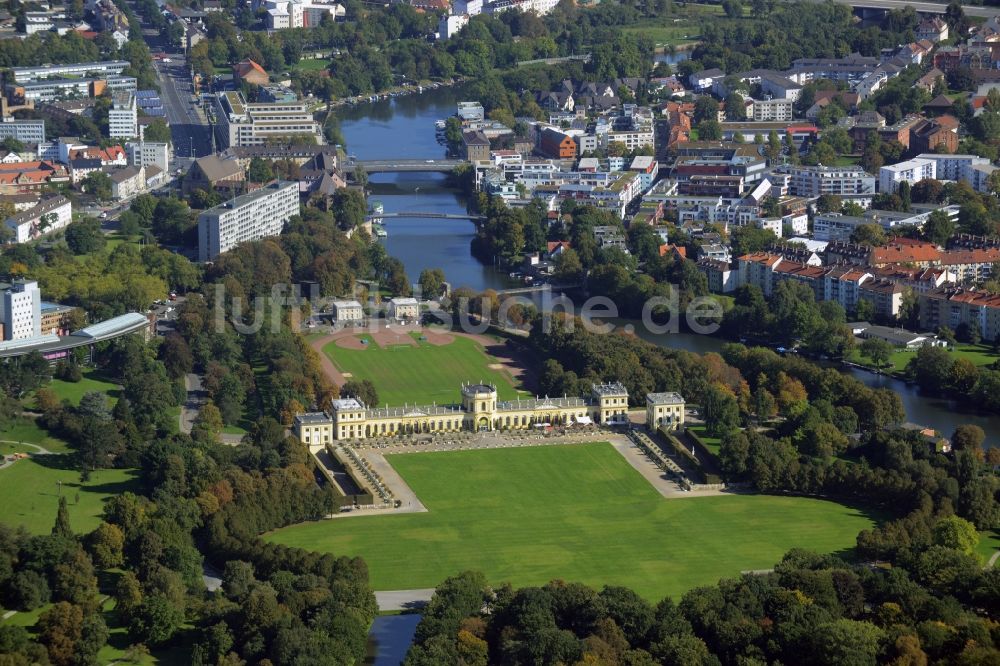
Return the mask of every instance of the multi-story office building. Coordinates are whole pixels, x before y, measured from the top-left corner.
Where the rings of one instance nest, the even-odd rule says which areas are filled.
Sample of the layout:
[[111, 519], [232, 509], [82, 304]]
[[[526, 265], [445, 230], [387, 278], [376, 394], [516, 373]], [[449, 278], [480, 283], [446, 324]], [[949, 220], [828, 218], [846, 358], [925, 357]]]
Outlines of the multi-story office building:
[[14, 67], [10, 69], [14, 82], [21, 83], [42, 79], [67, 77], [88, 78], [96, 78], [119, 75], [131, 64], [127, 60], [91, 62], [56, 65], [47, 65], [31, 67]]
[[880, 192], [889, 193], [894, 193], [898, 190], [900, 183], [907, 182], [912, 185], [922, 180], [936, 178], [936, 161], [925, 159], [915, 158], [893, 165], [881, 167], [879, 174], [879, 186]]
[[136, 97], [133, 93], [123, 92], [114, 94], [112, 106], [108, 111], [109, 127], [109, 136], [119, 138], [129, 138], [138, 136], [137, 111]]
[[169, 172], [170, 164], [170, 153], [168, 144], [159, 142], [130, 142], [126, 144], [126, 150], [129, 164], [138, 167], [156, 166], [161, 169], [164, 173]]
[[43, 102], [58, 100], [98, 97], [106, 90], [114, 92], [135, 92], [137, 87], [137, 81], [135, 77], [125, 76], [110, 76], [103, 79], [64, 79], [45, 79], [9, 85], [8, 89], [13, 97], [22, 99], [26, 101]]
[[828, 194], [852, 197], [875, 194], [876, 179], [874, 175], [868, 174], [862, 167], [845, 167], [801, 166], [791, 168], [790, 190], [793, 195], [805, 197], [816, 197]]
[[247, 103], [240, 92], [230, 91], [217, 94], [215, 102], [216, 112], [216, 136], [220, 150], [235, 146], [246, 146], [261, 145], [282, 139], [299, 136], [313, 138], [318, 144], [323, 142], [321, 127], [315, 120], [305, 104], [301, 102], [289, 103]]
[[3, 326], [3, 340], [8, 341], [37, 337], [41, 335], [41, 299], [38, 283], [34, 281], [21, 281], [6, 286], [0, 296], [0, 322]]
[[299, 213], [299, 195], [297, 182], [278, 181], [255, 191], [242, 195], [202, 213], [198, 220], [199, 261], [210, 261], [238, 244], [280, 234], [288, 219]]
[[0, 123], [0, 140], [8, 138], [12, 138], [25, 144], [40, 144], [45, 142], [45, 127], [44, 120], [13, 120]]

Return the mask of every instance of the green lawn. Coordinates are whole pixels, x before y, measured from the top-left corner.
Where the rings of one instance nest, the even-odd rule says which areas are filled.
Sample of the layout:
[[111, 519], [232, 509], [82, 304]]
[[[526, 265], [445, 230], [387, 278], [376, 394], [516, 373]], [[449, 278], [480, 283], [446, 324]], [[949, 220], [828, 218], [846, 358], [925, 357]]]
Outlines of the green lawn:
[[609, 584], [629, 586], [650, 599], [679, 595], [688, 589], [750, 570], [771, 568], [789, 548], [802, 547], [822, 552], [849, 551], [859, 531], [873, 526], [875, 519], [856, 509], [817, 499], [751, 495], [664, 499], [607, 443], [580, 445], [394, 455], [390, 460], [428, 508], [427, 513], [356, 517], [300, 524], [267, 535], [269, 541], [340, 555], [363, 557], [368, 564], [375, 590], [430, 588], [445, 578], [467, 569], [482, 570], [494, 584], [509, 580], [514, 586], [537, 585], [558, 578], [599, 586]]
[[994, 530], [980, 532], [980, 539], [976, 552], [981, 558], [984, 564], [988, 563], [989, 559], [1000, 549], [1000, 531]]
[[707, 434], [705, 426], [699, 426], [693, 427], [689, 426], [688, 430], [692, 431], [697, 435], [708, 450], [718, 459], [721, 443], [721, 439]]
[[[1000, 355], [994, 352], [991, 346], [983, 345], [959, 344], [949, 350], [954, 359], [965, 358], [977, 366], [991, 365], [1000, 359]], [[900, 349], [893, 352], [890, 358], [890, 366], [885, 367], [881, 370], [886, 373], [903, 372], [910, 360], [916, 356], [917, 351]], [[852, 350], [851, 361], [871, 367], [871, 361], [866, 357], [861, 356], [859, 349]]]
[[0, 504], [3, 508], [1, 520], [8, 525], [22, 525], [35, 534], [49, 533], [55, 520], [59, 493], [67, 498], [71, 524], [75, 532], [84, 533], [93, 530], [98, 524], [104, 503], [110, 496], [135, 489], [134, 471], [113, 469], [96, 471], [87, 483], [81, 483], [79, 473], [70, 467], [68, 456], [36, 456], [29, 459], [21, 460], [9, 467], [0, 470]]
[[[332, 343], [324, 348], [324, 352], [342, 372], [351, 374], [354, 379], [369, 379], [374, 383], [381, 404], [397, 405], [410, 404], [451, 404], [460, 401], [460, 387], [463, 382], [490, 382], [497, 385], [499, 399], [512, 399], [519, 395], [505, 371], [488, 368], [496, 361], [485, 353], [481, 345], [469, 338], [457, 337], [449, 345], [437, 346], [417, 340], [417, 345], [395, 345], [383, 348], [378, 346], [366, 335], [358, 335], [369, 340], [368, 348], [361, 350], [349, 350]], [[419, 333], [412, 333], [413, 338], [419, 338]]]
[[301, 59], [293, 68], [294, 70], [305, 71], [313, 71], [313, 72], [325, 70], [329, 65], [330, 61], [326, 59]]
[[26, 442], [38, 445], [49, 451], [57, 453], [64, 453], [70, 450], [66, 442], [60, 439], [49, 436], [47, 432], [33, 421], [28, 419], [0, 430], [0, 440], [3, 440], [3, 445], [0, 445], [0, 454], [19, 452], [34, 452], [38, 449], [11, 442], [21, 443]]
[[88, 392], [97, 391], [106, 393], [115, 402], [119, 394], [119, 388], [117, 384], [107, 381], [94, 369], [84, 371], [81, 381], [74, 383], [56, 379], [52, 380], [47, 387], [56, 393], [60, 400], [67, 399], [74, 405], [78, 405], [83, 395]]

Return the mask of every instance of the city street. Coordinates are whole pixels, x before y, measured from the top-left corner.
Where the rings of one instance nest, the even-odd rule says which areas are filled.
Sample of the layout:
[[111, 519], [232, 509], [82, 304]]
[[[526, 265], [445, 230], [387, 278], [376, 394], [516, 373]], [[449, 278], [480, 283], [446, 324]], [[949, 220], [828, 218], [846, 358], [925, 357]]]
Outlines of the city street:
[[162, 101], [166, 112], [167, 121], [171, 128], [174, 150], [174, 166], [186, 170], [194, 158], [212, 154], [212, 144], [209, 127], [201, 109], [192, 103], [192, 85], [184, 54], [168, 54], [169, 62], [155, 61], [154, 65], [159, 75]]

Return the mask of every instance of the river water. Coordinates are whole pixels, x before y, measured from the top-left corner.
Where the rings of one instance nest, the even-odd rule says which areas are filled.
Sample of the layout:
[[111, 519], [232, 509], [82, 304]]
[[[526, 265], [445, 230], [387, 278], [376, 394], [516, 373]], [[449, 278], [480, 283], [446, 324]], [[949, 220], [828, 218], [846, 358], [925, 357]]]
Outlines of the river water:
[[[340, 112], [341, 126], [349, 153], [363, 159], [407, 158], [412, 159], [437, 159], [445, 156], [445, 148], [435, 140], [434, 121], [453, 114], [462, 94], [456, 89], [446, 88], [347, 108]], [[442, 268], [453, 287], [468, 286], [477, 291], [508, 286], [506, 275], [481, 264], [470, 254], [470, 242], [474, 234], [473, 223], [463, 220], [435, 220], [391, 217], [385, 221], [389, 237], [383, 241], [389, 253], [403, 261], [412, 282], [424, 268]], [[958, 424], [971, 423], [981, 426], [987, 433], [990, 443], [1000, 438], [1000, 417], [971, 413], [956, 402], [923, 395], [915, 387], [899, 380], [858, 369], [844, 369], [869, 386], [890, 388], [900, 395], [909, 420], [931, 427], [948, 436]], [[380, 174], [371, 177], [372, 197], [382, 201], [387, 212], [408, 211], [465, 212], [465, 203], [459, 193], [444, 186], [444, 176], [437, 174]], [[718, 351], [725, 341], [713, 337], [682, 333], [653, 335], [637, 327], [637, 334], [657, 344], [697, 352]]]
[[[434, 121], [454, 114], [461, 95], [455, 88], [443, 88], [422, 93], [353, 106], [338, 112], [349, 154], [361, 159], [437, 159], [446, 157], [446, 148], [436, 141]], [[398, 217], [384, 220], [388, 238], [382, 240], [389, 254], [403, 261], [411, 282], [415, 282], [424, 268], [441, 268], [452, 287], [470, 287], [477, 290], [510, 286], [506, 274], [480, 263], [471, 256], [470, 244], [475, 232], [475, 225], [467, 220], [444, 220]], [[466, 213], [466, 202], [459, 192], [445, 187], [445, 175], [437, 173], [403, 173], [399, 174], [373, 174], [370, 179], [370, 199], [383, 202], [385, 212], [432, 212], [462, 214]]]

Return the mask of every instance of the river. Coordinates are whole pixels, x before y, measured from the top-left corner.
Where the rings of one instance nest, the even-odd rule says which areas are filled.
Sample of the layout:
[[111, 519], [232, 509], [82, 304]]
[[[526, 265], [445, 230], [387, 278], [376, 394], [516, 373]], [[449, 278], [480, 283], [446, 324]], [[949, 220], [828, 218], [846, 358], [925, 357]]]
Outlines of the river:
[[[454, 114], [456, 102], [463, 98], [459, 88], [447, 88], [346, 108], [340, 111], [341, 125], [349, 153], [363, 159], [409, 158], [414, 159], [437, 159], [445, 156], [445, 148], [435, 140], [434, 120]], [[384, 242], [389, 253], [403, 261], [412, 282], [424, 268], [442, 268], [453, 287], [468, 286], [477, 291], [507, 287], [506, 275], [480, 263], [471, 255], [470, 244], [475, 228], [469, 221], [390, 218], [385, 221], [389, 236]], [[971, 413], [955, 402], [920, 394], [916, 387], [895, 379], [852, 368], [844, 369], [869, 386], [890, 388], [900, 395], [909, 420], [931, 427], [948, 436], [958, 424], [973, 423], [983, 428], [991, 441], [1000, 436], [1000, 417]], [[381, 174], [371, 178], [372, 197], [382, 201], [387, 212], [412, 211], [465, 212], [465, 203], [459, 193], [444, 186], [444, 176], [437, 174]], [[724, 341], [714, 337], [689, 334], [652, 335], [639, 330], [639, 335], [657, 344], [697, 352], [718, 351]]]
[[[357, 105], [338, 112], [348, 152], [360, 159], [436, 159], [446, 157], [446, 148], [436, 140], [434, 121], [455, 114], [457, 101], [463, 99], [457, 88], [443, 88], [422, 93]], [[442, 268], [452, 287], [470, 287], [477, 290], [510, 286], [506, 274], [481, 264], [472, 257], [470, 247], [475, 231], [475, 225], [467, 220], [444, 220], [399, 217], [386, 219], [385, 226], [388, 236], [383, 242], [389, 254], [402, 260], [412, 283], [424, 268]], [[465, 214], [466, 202], [460, 193], [445, 186], [445, 175], [436, 173], [403, 173], [399, 174], [373, 174], [370, 179], [370, 200], [382, 201], [385, 212], [432, 212]]]

